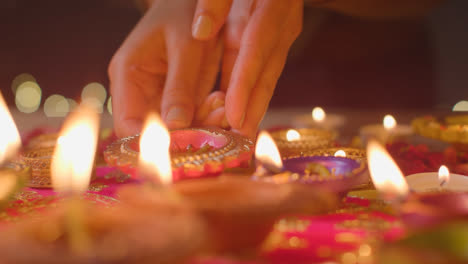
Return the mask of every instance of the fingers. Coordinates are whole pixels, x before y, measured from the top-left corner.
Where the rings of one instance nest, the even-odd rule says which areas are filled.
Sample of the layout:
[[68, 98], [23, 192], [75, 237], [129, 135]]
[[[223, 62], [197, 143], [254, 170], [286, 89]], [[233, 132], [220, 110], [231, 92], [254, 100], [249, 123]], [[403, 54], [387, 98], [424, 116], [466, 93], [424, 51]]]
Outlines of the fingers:
[[139, 132], [143, 123], [143, 119], [149, 111], [159, 111], [161, 98], [167, 66], [164, 54], [165, 47], [161, 32], [159, 27], [151, 22], [152, 13], [148, 12], [127, 38], [121, 47], [114, 56], [111, 61], [108, 72], [111, 83], [110, 87], [113, 100], [113, 114], [115, 131], [118, 136], [123, 137], [133, 135]]
[[170, 129], [189, 127], [193, 119], [196, 102], [196, 89], [201, 61], [202, 51], [202, 47], [200, 43], [192, 39], [181, 39], [176, 37], [169, 40], [168, 45], [168, 53], [169, 63], [168, 72], [162, 98], [161, 111], [163, 119]]
[[208, 96], [198, 108], [195, 117], [195, 125], [199, 125], [203, 123], [204, 120], [206, 120], [209, 114], [219, 108], [224, 107], [225, 103], [225, 93], [220, 91], [215, 91]]
[[289, 49], [302, 30], [302, 5], [298, 5], [292, 9], [286, 22], [285, 30], [282, 34], [281, 38], [274, 51], [265, 66], [250, 96], [246, 111], [246, 117], [242, 128], [236, 130], [247, 137], [254, 138], [259, 125], [267, 109], [278, 80], [282, 72], [287, 59]]
[[265, 65], [277, 44], [283, 31], [283, 27], [285, 23], [284, 19], [278, 19], [285, 16], [284, 11], [290, 9], [288, 1], [261, 1], [252, 15], [242, 37], [239, 53], [234, 66], [227, 91], [226, 102], [226, 110], [227, 118], [232, 127], [236, 129], [241, 129], [245, 120], [247, 105], [252, 92]]
[[253, 0], [238, 0], [233, 3], [228, 17], [224, 29], [224, 46], [222, 66], [221, 83], [220, 87], [222, 91], [227, 91], [227, 90], [231, 76], [231, 73], [237, 58], [238, 52], [240, 48], [241, 39], [244, 31], [249, 19], [251, 11], [252, 4]]
[[195, 39], [202, 40], [206, 40], [211, 38], [215, 36], [220, 30], [224, 23], [229, 12], [231, 6], [232, 0], [198, 0], [192, 26], [192, 35]]
[[[196, 96], [196, 104], [198, 108], [205, 101], [208, 95], [214, 87], [216, 81], [220, 66], [220, 62], [222, 53], [223, 42], [216, 39], [213, 40], [205, 41], [203, 44], [203, 57], [200, 69], [199, 77]], [[224, 101], [224, 92], [222, 100]]]

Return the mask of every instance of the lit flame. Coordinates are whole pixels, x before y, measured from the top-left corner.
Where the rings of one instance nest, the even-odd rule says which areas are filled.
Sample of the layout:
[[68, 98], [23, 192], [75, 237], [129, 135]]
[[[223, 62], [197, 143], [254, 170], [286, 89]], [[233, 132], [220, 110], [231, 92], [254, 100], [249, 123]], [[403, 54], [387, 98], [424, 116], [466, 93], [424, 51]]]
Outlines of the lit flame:
[[445, 184], [449, 182], [450, 178], [450, 173], [448, 169], [445, 165], [443, 165], [439, 168], [438, 175], [439, 181], [441, 184]]
[[300, 133], [296, 130], [292, 129], [289, 129], [286, 134], [286, 137], [288, 141], [296, 141], [300, 139], [301, 137]]
[[395, 119], [392, 115], [386, 115], [383, 120], [383, 124], [384, 128], [388, 130], [392, 129], [396, 127], [397, 123]]
[[401, 171], [384, 147], [372, 139], [367, 146], [367, 154], [370, 174], [375, 188], [386, 197], [405, 197], [409, 191], [408, 185]]
[[326, 117], [326, 114], [322, 107], [315, 107], [312, 112], [312, 116], [314, 121], [318, 122], [322, 122]]
[[70, 193], [80, 193], [87, 190], [90, 180], [93, 168], [95, 158], [99, 129], [99, 115], [84, 105], [80, 105], [66, 120], [60, 133], [54, 152], [51, 165], [51, 169], [52, 183], [55, 190], [59, 192]]
[[278, 149], [274, 141], [269, 134], [265, 131], [261, 131], [258, 137], [256, 145], [255, 154], [256, 159], [262, 163], [268, 166], [273, 166], [278, 169], [281, 169], [283, 166], [280, 154]]
[[339, 150], [335, 152], [334, 156], [337, 157], [346, 157], [346, 152], [343, 150]]
[[0, 164], [11, 158], [16, 154], [19, 149], [21, 145], [21, 140], [17, 128], [9, 111], [5, 101], [3, 97], [0, 92], [0, 123], [1, 127], [0, 146]]
[[169, 132], [158, 115], [152, 112], [147, 118], [140, 139], [139, 171], [145, 177], [149, 177], [152, 181], [166, 185], [172, 183], [172, 170], [169, 150], [170, 146], [170, 136]]

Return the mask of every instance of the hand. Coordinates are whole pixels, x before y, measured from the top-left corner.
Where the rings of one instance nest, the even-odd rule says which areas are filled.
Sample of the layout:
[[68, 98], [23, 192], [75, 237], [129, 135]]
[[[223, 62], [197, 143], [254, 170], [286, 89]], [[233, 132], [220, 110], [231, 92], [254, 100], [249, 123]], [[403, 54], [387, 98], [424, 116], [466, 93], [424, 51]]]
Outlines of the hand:
[[191, 35], [191, 27], [193, 15], [196, 7], [196, 2], [192, 0], [154, 0], [148, 10], [114, 56], [109, 67], [109, 74], [111, 82], [111, 91], [113, 98], [114, 120], [116, 132], [120, 136], [128, 136], [140, 132], [144, 120], [148, 112], [152, 111], [159, 112], [169, 128], [178, 128], [190, 126], [194, 117], [195, 109], [203, 103], [213, 86], [219, 69], [219, 61], [221, 57], [221, 42], [214, 36], [209, 40], [203, 41], [195, 40]]
[[250, 137], [254, 136], [267, 109], [278, 79], [283, 69], [290, 47], [302, 30], [303, 0], [198, 0], [193, 23], [193, 36], [197, 39], [207, 41], [215, 39], [224, 24], [224, 47], [222, 69], [221, 89], [226, 92], [226, 103], [225, 108], [227, 119], [234, 130]]

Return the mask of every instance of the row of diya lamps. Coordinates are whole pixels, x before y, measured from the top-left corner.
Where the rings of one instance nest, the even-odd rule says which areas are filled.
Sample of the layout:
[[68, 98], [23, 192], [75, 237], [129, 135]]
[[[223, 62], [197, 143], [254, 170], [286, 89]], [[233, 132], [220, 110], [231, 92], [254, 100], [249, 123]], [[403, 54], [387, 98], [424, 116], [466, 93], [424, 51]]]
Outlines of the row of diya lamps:
[[[168, 132], [157, 115], [149, 115], [141, 135], [122, 139], [112, 143], [104, 153], [107, 163], [144, 180], [144, 184], [122, 187], [118, 194], [121, 203], [111, 208], [104, 208], [84, 202], [79, 196], [87, 190], [93, 171], [99, 120], [98, 115], [83, 105], [68, 117], [55, 143], [50, 145], [53, 149], [49, 165], [32, 166], [21, 158], [28, 150], [20, 151], [19, 163], [15, 157], [21, 144], [16, 128], [3, 100], [0, 121], [6, 128], [6, 137], [2, 137], [2, 166], [0, 178], [0, 200], [13, 195], [22, 179], [30, 174], [33, 166], [42, 178], [48, 173], [54, 188], [63, 199], [63, 204], [38, 219], [27, 219], [3, 230], [0, 250], [4, 263], [28, 263], [32, 262], [63, 263], [101, 262], [106, 263], [176, 263], [196, 254], [250, 253], [259, 247], [270, 231], [276, 220], [286, 215], [317, 214], [335, 211], [340, 205], [339, 199], [346, 195], [366, 196], [373, 190], [350, 191], [368, 184], [370, 175], [379, 195], [379, 199], [394, 205], [396, 211], [407, 217], [409, 224], [421, 222], [427, 224], [467, 215], [464, 187], [468, 185], [464, 176], [445, 173], [442, 180], [438, 180], [436, 173], [410, 175], [405, 179], [385, 149], [373, 139], [369, 142], [367, 152], [359, 149], [329, 147], [334, 138], [334, 133], [318, 129], [301, 129], [289, 131], [260, 132], [255, 149], [256, 172], [231, 175], [226, 173], [218, 177], [203, 177], [218, 174], [225, 169], [238, 167], [250, 161], [253, 149], [252, 141], [221, 129], [185, 129]], [[35, 155], [27, 157], [33, 160], [48, 158]], [[374, 137], [382, 139], [379, 131]], [[191, 179], [174, 183], [181, 179]]]

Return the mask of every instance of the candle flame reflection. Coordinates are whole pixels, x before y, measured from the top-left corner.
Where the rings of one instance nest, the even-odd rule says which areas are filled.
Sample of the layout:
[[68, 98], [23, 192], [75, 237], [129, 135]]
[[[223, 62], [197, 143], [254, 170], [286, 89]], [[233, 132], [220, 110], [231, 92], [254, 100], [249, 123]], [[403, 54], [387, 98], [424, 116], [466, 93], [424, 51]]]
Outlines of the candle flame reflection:
[[267, 131], [261, 131], [258, 137], [256, 145], [255, 154], [256, 159], [260, 161], [261, 163], [269, 166], [273, 166], [278, 169], [282, 168], [283, 166], [280, 154], [278, 149], [274, 141]]
[[397, 123], [395, 119], [392, 115], [386, 115], [383, 120], [383, 124], [384, 128], [388, 130], [392, 129], [396, 127]]
[[8, 109], [8, 107], [1, 93], [0, 94], [0, 122], [1, 126], [0, 147], [0, 164], [11, 158], [16, 154], [19, 149], [21, 145], [21, 141], [18, 130]]
[[343, 150], [339, 150], [335, 152], [334, 156], [337, 157], [346, 157], [346, 152]]
[[405, 197], [409, 191], [408, 185], [400, 169], [383, 146], [373, 139], [367, 144], [367, 154], [370, 174], [375, 188], [386, 197], [390, 198], [393, 197]]
[[448, 169], [445, 165], [443, 165], [439, 168], [438, 175], [439, 181], [441, 185], [448, 183], [450, 179], [450, 173]]
[[292, 129], [289, 129], [286, 134], [287, 141], [296, 141], [300, 139], [301, 137], [300, 133], [296, 130]]
[[61, 131], [52, 157], [51, 168], [52, 183], [55, 190], [59, 192], [70, 193], [79, 193], [87, 190], [90, 180], [93, 168], [95, 158], [99, 129], [99, 115], [94, 111], [85, 105], [80, 105], [66, 120]]
[[169, 150], [170, 146], [170, 134], [160, 118], [160, 116], [155, 113], [151, 113], [147, 118], [140, 139], [139, 169], [143, 176], [148, 177], [153, 181], [157, 183], [161, 183], [164, 185], [172, 184], [172, 168]]
[[326, 114], [322, 107], [315, 107], [312, 112], [312, 116], [314, 121], [318, 122], [322, 122], [326, 117]]

